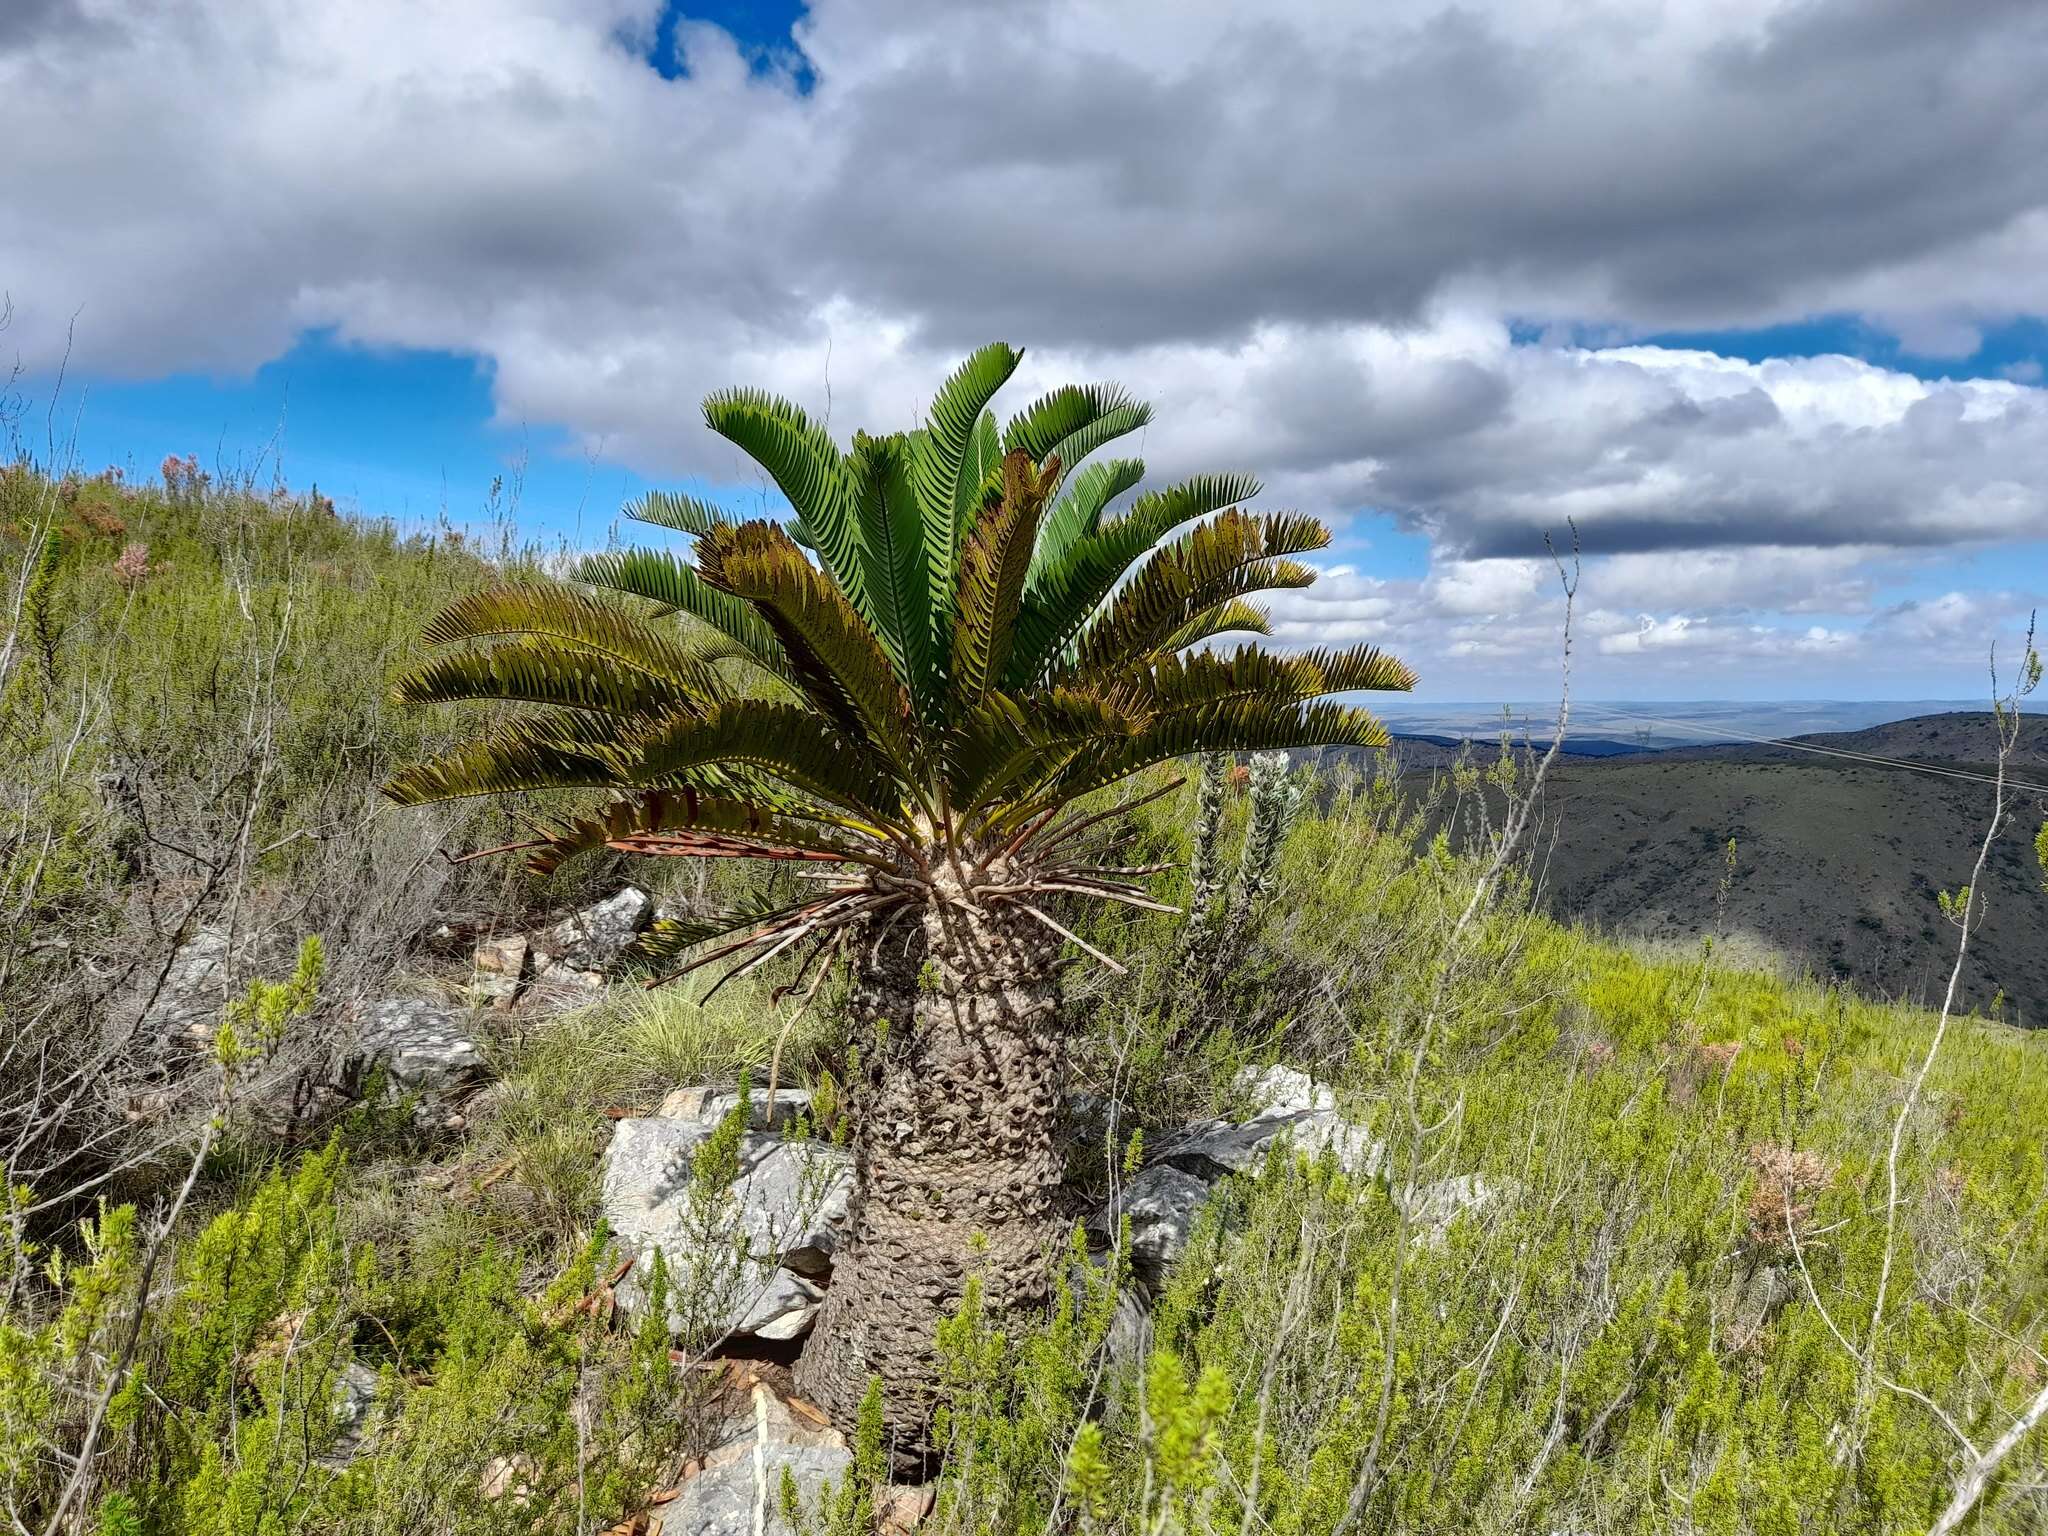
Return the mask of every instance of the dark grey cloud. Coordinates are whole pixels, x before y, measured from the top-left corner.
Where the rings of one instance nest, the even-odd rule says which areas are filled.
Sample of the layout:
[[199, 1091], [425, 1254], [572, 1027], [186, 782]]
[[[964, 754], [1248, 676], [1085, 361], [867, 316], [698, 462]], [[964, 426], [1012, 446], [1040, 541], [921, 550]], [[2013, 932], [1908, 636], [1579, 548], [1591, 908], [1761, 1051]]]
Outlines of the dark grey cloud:
[[[1512, 344], [1507, 322], [1614, 336], [1851, 312], [1923, 349], [1968, 353], [1984, 324], [2048, 311], [2048, 8], [2033, 0], [1734, 0], [1646, 7], [1637, 0], [1275, 0], [1256, 8], [1175, 0], [909, 0], [887, 6], [820, 0], [798, 30], [808, 93], [786, 61], [763, 72], [714, 27], [680, 29], [684, 78], [666, 81], [620, 41], [652, 37], [660, 0], [358, 0], [348, 8], [261, 0], [0, 0], [0, 283], [19, 308], [6, 342], [37, 368], [61, 356], [76, 311], [75, 370], [133, 375], [253, 368], [315, 325], [367, 344], [452, 349], [484, 360], [505, 418], [556, 425], [640, 468], [730, 484], [747, 471], [694, 421], [699, 396], [736, 380], [785, 391], [848, 425], [906, 422], [961, 350], [998, 334], [1033, 347], [1017, 392], [1075, 375], [1121, 378], [1161, 407], [1143, 449], [1159, 473], [1241, 466], [1266, 476], [1273, 500], [1340, 517], [1369, 507], [1430, 538], [1440, 569], [1414, 609], [1451, 644], [1497, 651], [1520, 641], [1530, 559], [1569, 519], [1627, 590], [1614, 654], [1697, 653], [1716, 635], [1768, 650], [1770, 624], [1711, 595], [1772, 550], [1776, 616], [1872, 601], [1874, 561], [2037, 538], [2048, 524], [2048, 396], [2022, 367], [2001, 384], [1936, 385], [1836, 358], [1751, 366], [1708, 356]], [[1389, 594], [1362, 588], [1350, 627], [1392, 622]]]
[[[1744, 323], [1804, 312], [1837, 284], [1994, 234], [2043, 204], [2048, 102], [2036, 87], [2048, 47], [2048, 7], [2018, 3], [1929, 7], [1911, 0], [1839, 0], [1791, 7], [1735, 37], [1676, 38], [1595, 7], [1550, 26], [1542, 6], [1454, 9], [1404, 18], [1405, 7], [1357, 8], [1367, 24], [1266, 22], [1224, 28], [1185, 66], [1129, 57], [1042, 25], [991, 29], [964, 47], [965, 23], [908, 40], [831, 100], [843, 130], [841, 170], [809, 226], [838, 276], [957, 344], [989, 322], [1068, 343], [1128, 345], [1159, 337], [1226, 337], [1259, 320], [1409, 319], [1448, 283], [1479, 283], [1526, 313], [1613, 317], [1641, 327]], [[852, 11], [825, 8], [820, 33], [860, 24]], [[1900, 308], [1948, 297], [1899, 293]], [[1738, 35], [1747, 7], [1726, 10]]]

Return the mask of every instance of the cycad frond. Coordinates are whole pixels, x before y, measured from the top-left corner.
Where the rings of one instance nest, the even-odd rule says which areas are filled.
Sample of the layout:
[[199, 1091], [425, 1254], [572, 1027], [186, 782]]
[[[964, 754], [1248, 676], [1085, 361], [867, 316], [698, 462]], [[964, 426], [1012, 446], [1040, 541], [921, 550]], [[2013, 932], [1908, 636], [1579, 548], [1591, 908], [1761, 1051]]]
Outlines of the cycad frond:
[[915, 702], [921, 709], [929, 700], [933, 687], [932, 622], [922, 506], [913, 477], [913, 449], [905, 434], [877, 439], [859, 434], [848, 462], [855, 483], [876, 632]]
[[1077, 470], [1089, 456], [1116, 439], [1146, 426], [1151, 418], [1151, 407], [1143, 402], [1127, 401], [1104, 410], [1101, 415], [1079, 427], [1057, 442], [1052, 450], [1070, 475]]
[[1158, 656], [1150, 667], [1135, 672], [1119, 691], [1152, 715], [1213, 706], [1239, 699], [1259, 699], [1278, 704], [1302, 702], [1342, 692], [1404, 690], [1413, 686], [1414, 675], [1402, 664], [1369, 645], [1339, 651], [1319, 650], [1281, 654], [1246, 644], [1226, 656], [1210, 651], [1183, 657], [1171, 652]]
[[1022, 780], [1053, 777], [1078, 752], [1093, 745], [1130, 736], [1144, 724], [1146, 718], [1094, 691], [1057, 688], [1020, 697], [991, 691], [958, 725], [950, 737], [949, 764], [954, 804], [964, 810], [978, 810], [992, 800], [1011, 792]]
[[1313, 581], [1313, 572], [1282, 557], [1327, 546], [1329, 532], [1314, 519], [1292, 515], [1257, 516], [1228, 509], [1152, 553], [1080, 636], [1076, 665], [1082, 673], [1122, 666], [1164, 646], [1176, 632], [1214, 606], [1254, 591], [1305, 585]]
[[487, 734], [399, 772], [384, 787], [385, 795], [400, 804], [415, 805], [445, 800], [524, 791], [615, 787], [620, 783], [613, 755], [619, 739], [617, 728], [603, 719], [568, 711], [555, 711], [519, 718]]
[[710, 665], [693, 661], [669, 675], [618, 663], [617, 658], [565, 645], [552, 637], [523, 637], [480, 649], [430, 658], [399, 678], [394, 695], [405, 702], [432, 703], [487, 699], [531, 703], [632, 718], [698, 710], [726, 693], [724, 684]]
[[872, 629], [835, 584], [807, 560], [783, 530], [770, 522], [756, 522], [713, 530], [698, 542], [699, 569], [709, 584], [752, 602], [776, 635], [804, 692], [816, 707], [839, 724], [850, 742], [872, 742], [881, 754], [908, 775], [913, 755], [908, 697]]
[[[1238, 699], [1201, 708], [1167, 713], [1121, 741], [1105, 742], [1085, 751], [1036, 793], [1036, 801], [1061, 803], [1108, 786], [1157, 763], [1202, 752], [1297, 750], [1315, 746], [1385, 747], [1390, 739], [1382, 722], [1364, 710], [1327, 702], [1303, 706], [1259, 699]], [[1033, 803], [1026, 801], [1018, 809], [1028, 814]]]
[[707, 768], [744, 765], [808, 795], [843, 809], [865, 826], [895, 823], [902, 814], [892, 775], [857, 735], [850, 738], [830, 721], [806, 706], [761, 699], [732, 699], [698, 717], [678, 716], [645, 732], [619, 749], [617, 783], [643, 789], [689, 786]]
[[625, 504], [622, 509], [625, 515], [633, 520], [694, 536], [702, 534], [714, 525], [732, 523], [744, 520], [740, 515], [696, 498], [678, 493], [652, 490]]
[[1004, 496], [996, 508], [983, 515], [963, 552], [949, 682], [955, 715], [975, 707], [1003, 674], [1016, 629], [1016, 620], [1042, 516], [1058, 473], [1056, 461], [1043, 470], [1023, 451], [1011, 452], [1004, 461]]
[[574, 576], [583, 583], [646, 599], [668, 612], [684, 614], [725, 636], [743, 656], [786, 680], [794, 677], [789, 660], [774, 632], [749, 602], [706, 584], [695, 567], [668, 551], [637, 549], [588, 555], [579, 562]]
[[704, 661], [721, 653], [717, 648], [692, 643], [688, 636], [661, 633], [637, 615], [588, 592], [561, 583], [536, 581], [496, 585], [452, 602], [425, 627], [424, 638], [431, 645], [446, 645], [505, 637], [540, 637], [567, 649], [581, 651], [653, 677], [681, 680], [701, 673]]
[[942, 385], [932, 401], [925, 425], [910, 438], [910, 476], [921, 508], [933, 657], [941, 656], [950, 636], [958, 556], [979, 505], [983, 483], [992, 465], [993, 420], [987, 418], [988, 403], [1014, 373], [1024, 353], [1003, 343], [991, 343], [972, 354]]
[[701, 796], [691, 791], [657, 791], [611, 803], [600, 815], [575, 819], [546, 828], [547, 839], [532, 854], [529, 861], [537, 873], [548, 874], [569, 858], [603, 846], [630, 853], [668, 856], [731, 857], [847, 863], [867, 857], [858, 844], [820, 828], [815, 821], [769, 811], [753, 800]]
[[[1004, 456], [1021, 451], [1040, 464], [1060, 449], [1062, 443], [1096, 428], [1118, 436], [1102, 424], [1129, 422], [1124, 431], [1144, 423], [1131, 417], [1144, 411], [1124, 390], [1112, 384], [1084, 386], [1066, 385], [1047, 393], [1011, 418], [1002, 438]], [[1098, 443], [1083, 448], [1091, 452]]]
[[1131, 567], [1177, 528], [1256, 496], [1259, 482], [1243, 475], [1198, 476], [1160, 491], [1140, 496], [1122, 516], [1102, 521], [1034, 570], [1028, 598], [1019, 619], [1019, 634], [1006, 682], [1011, 687], [1024, 687], [1045, 677]]
[[1097, 533], [1107, 503], [1136, 486], [1144, 474], [1144, 462], [1137, 460], [1110, 460], [1072, 473], [1072, 464], [1062, 457], [1060, 461], [1065, 468], [1065, 486], [1043, 523], [1034, 560], [1031, 585], [1035, 588], [1041, 574], [1059, 566], [1077, 541]]
[[704, 404], [704, 418], [711, 429], [734, 443], [761, 465], [780, 488], [849, 604], [870, 620], [854, 487], [831, 436], [791, 402], [758, 390], [736, 389], [713, 395]]
[[1176, 652], [1226, 634], [1247, 633], [1270, 637], [1272, 630], [1270, 615], [1256, 604], [1232, 598], [1202, 613], [1169, 637], [1162, 650]]

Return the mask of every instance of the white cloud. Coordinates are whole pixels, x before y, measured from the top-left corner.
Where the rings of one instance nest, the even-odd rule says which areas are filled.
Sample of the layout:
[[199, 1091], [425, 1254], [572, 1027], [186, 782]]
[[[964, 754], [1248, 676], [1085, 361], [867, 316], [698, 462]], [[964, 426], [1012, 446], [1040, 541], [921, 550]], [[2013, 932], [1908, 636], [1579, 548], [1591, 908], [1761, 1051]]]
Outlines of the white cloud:
[[[1645, 8], [1634, 0], [1395, 0], [1374, 7], [1292, 0], [1258, 9], [1166, 0], [817, 3], [798, 30], [813, 89], [751, 65], [717, 28], [680, 29], [685, 78], [666, 81], [621, 40], [651, 38], [659, 0], [361, 0], [345, 8], [260, 0], [19, 0], [0, 9], [1, 280], [20, 310], [9, 340], [46, 368], [78, 310], [74, 369], [137, 374], [254, 367], [312, 326], [364, 343], [454, 350], [486, 361], [503, 418], [555, 424], [644, 470], [729, 482], [747, 472], [694, 418], [699, 397], [733, 381], [789, 392], [844, 426], [906, 422], [963, 348], [998, 333], [1034, 347], [1017, 391], [1075, 375], [1121, 378], [1160, 407], [1143, 449], [1160, 473], [1242, 465], [1266, 474], [1270, 500], [1336, 516], [1381, 507], [1433, 542], [1427, 580], [1380, 583], [1355, 572], [1279, 607], [1287, 637], [1390, 639], [1445, 657], [1501, 657], [1542, 637], [1557, 596], [1541, 539], [1578, 523], [1609, 660], [1830, 650], [1846, 616], [1884, 607], [1888, 561], [2039, 535], [2048, 522], [2048, 392], [2024, 363], [2002, 380], [1931, 383], [1844, 357], [1752, 362], [1638, 345], [1588, 351], [1571, 338], [1861, 313], [1924, 355], [1959, 355], [2002, 318], [2048, 312], [2048, 99], [2037, 87], [2048, 9], [2024, 0], [1929, 8], [1915, 0], [1750, 0]], [[1519, 346], [1505, 316], [1547, 332]]]

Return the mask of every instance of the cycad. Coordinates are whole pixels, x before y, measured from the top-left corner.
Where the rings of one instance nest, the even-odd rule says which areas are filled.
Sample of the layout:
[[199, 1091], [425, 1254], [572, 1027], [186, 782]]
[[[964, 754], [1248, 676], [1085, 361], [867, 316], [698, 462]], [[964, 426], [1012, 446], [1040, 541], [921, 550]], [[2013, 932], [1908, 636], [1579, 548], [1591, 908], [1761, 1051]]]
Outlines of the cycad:
[[1406, 667], [1370, 648], [1288, 654], [1211, 645], [1232, 632], [1269, 633], [1255, 593], [1308, 585], [1314, 572], [1293, 558], [1324, 547], [1327, 531], [1310, 517], [1242, 511], [1258, 486], [1244, 477], [1198, 477], [1110, 509], [1143, 475], [1136, 460], [1082, 461], [1149, 420], [1148, 408], [1109, 388], [1059, 388], [999, 426], [988, 404], [1022, 357], [1002, 344], [982, 348], [943, 384], [922, 427], [889, 437], [858, 436], [845, 454], [793, 404], [744, 390], [711, 397], [705, 420], [762, 465], [794, 509], [787, 523], [746, 519], [682, 496], [650, 495], [628, 511], [693, 538], [694, 560], [642, 549], [587, 558], [574, 585], [503, 586], [457, 602], [427, 632], [444, 651], [398, 684], [412, 701], [491, 699], [531, 705], [486, 737], [399, 775], [388, 792], [402, 803], [507, 791], [602, 791], [602, 809], [552, 826], [527, 847], [542, 868], [598, 846], [647, 855], [783, 860], [831, 866], [816, 890], [782, 909], [658, 924], [648, 947], [684, 970], [717, 960], [733, 974], [793, 953], [799, 978], [843, 955], [852, 967], [864, 1072], [853, 1098], [857, 1185], [848, 1234], [800, 1385], [849, 1428], [870, 1374], [882, 1376], [899, 1445], [915, 1447], [927, 1421], [933, 1330], [977, 1268], [991, 1307], [1037, 1305], [1049, 1289], [1059, 1099], [1058, 954], [1071, 933], [1053, 910], [1080, 898], [1150, 904], [1124, 873], [1089, 862], [1079, 801], [1154, 764], [1188, 754], [1386, 743], [1380, 723], [1326, 695], [1412, 686]]

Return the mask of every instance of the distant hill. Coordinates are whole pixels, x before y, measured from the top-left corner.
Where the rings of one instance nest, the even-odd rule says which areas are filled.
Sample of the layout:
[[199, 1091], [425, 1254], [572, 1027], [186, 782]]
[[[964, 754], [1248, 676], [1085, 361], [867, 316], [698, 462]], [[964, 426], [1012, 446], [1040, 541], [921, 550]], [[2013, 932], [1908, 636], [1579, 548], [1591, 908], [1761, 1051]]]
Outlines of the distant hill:
[[[1576, 756], [1605, 757], [1645, 753], [1648, 749], [1638, 743], [1592, 736], [1582, 736], [1575, 733], [1568, 737], [1562, 749], [1563, 753]], [[1395, 741], [1405, 748], [1411, 744], [1439, 748], [1449, 757], [1455, 757], [1469, 740], [1476, 746], [1490, 747], [1497, 743], [1498, 733], [1491, 737], [1465, 737], [1444, 734], [1394, 732]]]
[[[1738, 844], [1736, 868], [1720, 925], [1732, 940], [1881, 996], [1938, 1002], [1954, 955], [1955, 932], [1940, 915], [1936, 893], [1966, 882], [1992, 803], [1989, 785], [1832, 754], [1855, 754], [1976, 772], [1991, 770], [1991, 716], [1980, 711], [1921, 716], [1859, 730], [1792, 738], [1788, 745], [1733, 745], [1561, 756], [1548, 778], [1545, 806], [1544, 898], [1551, 911], [1617, 935], [1692, 944], [1716, 927], [1715, 895], [1729, 838]], [[1965, 1003], [1984, 1007], [2002, 989], [2008, 1020], [2048, 1027], [2048, 901], [2030, 843], [2048, 797], [2021, 798], [2018, 821], [1994, 849], [1986, 880], [1992, 902], [1965, 974]], [[2048, 718], [2028, 718], [2013, 774], [2048, 785]], [[1406, 774], [1425, 776], [1456, 756], [1443, 739], [1402, 739], [1395, 749]]]

